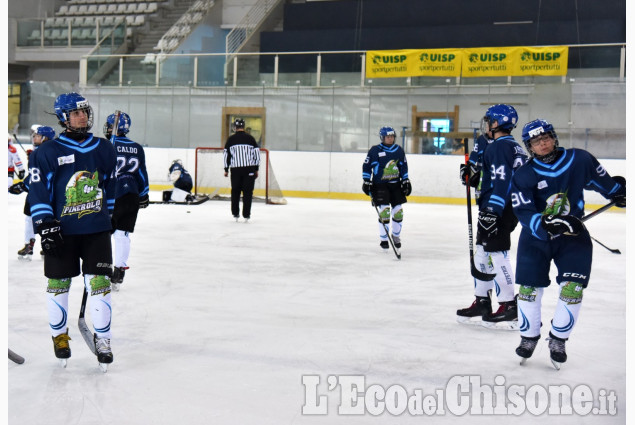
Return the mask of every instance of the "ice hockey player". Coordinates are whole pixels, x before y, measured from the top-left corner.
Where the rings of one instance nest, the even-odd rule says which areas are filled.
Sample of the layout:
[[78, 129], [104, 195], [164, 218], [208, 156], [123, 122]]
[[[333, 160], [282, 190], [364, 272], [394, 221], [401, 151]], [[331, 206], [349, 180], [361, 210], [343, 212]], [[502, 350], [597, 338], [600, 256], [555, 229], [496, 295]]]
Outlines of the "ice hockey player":
[[477, 199], [480, 195], [480, 186], [482, 166], [482, 159], [484, 151], [493, 140], [482, 134], [474, 141], [474, 147], [469, 156], [468, 163], [460, 165], [460, 178], [463, 185], [466, 185], [466, 179], [469, 180], [468, 184], [475, 189], [475, 196]]
[[193, 181], [191, 176], [188, 171], [184, 168], [181, 160], [179, 159], [173, 161], [169, 168], [169, 179], [173, 182], [174, 188], [173, 190], [168, 190], [163, 192], [163, 201], [165, 202], [169, 201], [176, 202], [188, 202], [194, 200], [194, 196], [190, 194], [193, 187]]
[[[33, 254], [33, 250], [35, 242], [35, 234], [28, 200], [25, 200], [24, 208], [25, 220], [25, 228], [24, 232], [25, 238], [25, 244], [23, 248], [18, 251], [18, 259], [31, 261]], [[32, 136], [33, 149], [27, 150], [28, 162], [32, 164], [35, 157], [35, 153], [38, 147], [47, 140], [53, 140], [55, 137], [55, 132], [53, 128], [46, 126], [36, 125], [35, 132]], [[14, 184], [9, 188], [9, 192], [13, 194], [20, 194], [24, 192], [28, 192], [30, 173], [24, 180]]]
[[117, 156], [117, 167], [115, 173], [116, 186], [115, 193], [115, 204], [112, 219], [113, 235], [115, 247], [114, 254], [114, 268], [111, 280], [113, 290], [118, 291], [120, 286], [123, 282], [125, 272], [129, 267], [127, 263], [130, 251], [130, 233], [133, 233], [139, 209], [148, 207], [149, 201], [149, 181], [146, 167], [145, 154], [142, 146], [126, 137], [131, 128], [131, 118], [127, 113], [121, 112], [117, 123], [117, 133], [113, 136], [113, 127], [117, 118], [115, 114], [109, 115], [104, 126], [104, 136], [113, 142]]
[[[517, 125], [518, 117], [516, 110], [512, 106], [504, 104], [497, 104], [488, 108], [482, 120], [481, 129], [483, 135], [492, 140], [483, 151], [482, 160], [481, 192], [477, 200], [479, 211], [475, 254], [474, 259], [476, 268], [497, 276], [491, 281], [483, 281], [475, 278], [474, 292], [476, 298], [470, 307], [457, 310], [457, 318], [458, 322], [480, 324], [486, 327], [512, 330], [517, 328], [517, 306], [514, 291], [513, 273], [509, 253], [511, 246], [511, 234], [518, 222], [511, 207], [509, 189], [514, 171], [526, 161], [527, 156], [523, 149], [510, 134]], [[499, 304], [498, 310], [492, 313], [491, 294], [494, 288]], [[471, 168], [461, 168], [461, 177], [472, 179]], [[471, 170], [468, 174], [464, 174], [466, 170]]]
[[48, 278], [47, 295], [48, 318], [56, 357], [60, 359], [63, 366], [71, 354], [67, 321], [69, 292], [72, 278], [81, 274], [90, 300], [88, 308], [94, 329], [93, 339], [99, 363], [104, 367], [114, 360], [110, 346], [112, 309], [110, 276], [112, 271], [111, 222], [109, 213], [114, 205], [113, 177], [117, 161], [115, 151], [111, 143], [90, 133], [93, 122], [93, 111], [89, 103], [82, 95], [73, 92], [59, 95], [54, 102], [54, 111], [63, 129], [57, 138], [40, 146], [30, 167], [30, 185], [27, 199], [30, 205], [34, 227], [40, 235], [44, 254], [44, 274]]
[[540, 337], [541, 317], [541, 304], [544, 288], [550, 285], [550, 266], [552, 259], [557, 267], [556, 281], [559, 286], [559, 296], [553, 318], [550, 323], [548, 343], [551, 359], [557, 370], [567, 359], [565, 344], [577, 322], [583, 297], [583, 292], [589, 282], [592, 260], [592, 242], [588, 231], [580, 219], [584, 216], [584, 189], [596, 190], [606, 198], [615, 201], [618, 207], [626, 208], [626, 180], [620, 176], [611, 177], [594, 156], [582, 149], [565, 149], [558, 146], [558, 138], [552, 124], [542, 119], [536, 119], [526, 124], [522, 131], [522, 139], [532, 159], [517, 171], [512, 180], [511, 192], [513, 209], [522, 226], [518, 247], [515, 281], [519, 286], [518, 306], [522, 322], [520, 329], [521, 341], [515, 353], [524, 359], [530, 358]]
[[17, 175], [20, 180], [24, 179], [25, 173], [25, 168], [21, 160], [16, 148], [12, 143], [12, 135], [8, 134], [8, 187], [12, 186], [14, 178], [17, 169]]
[[371, 147], [364, 161], [362, 168], [362, 176], [363, 180], [362, 191], [371, 198], [371, 203], [379, 208], [379, 227], [380, 247], [385, 250], [389, 249], [387, 229], [391, 231], [394, 244], [396, 248], [401, 248], [401, 234], [403, 218], [403, 204], [407, 202], [407, 196], [411, 195], [412, 188], [408, 174], [408, 166], [404, 150], [395, 143], [396, 133], [393, 127], [385, 126], [380, 128], [379, 133], [380, 144]]
[[255, 138], [245, 131], [245, 121], [241, 118], [236, 118], [233, 123], [234, 133], [228, 138], [224, 147], [223, 155], [224, 173], [225, 177], [230, 177], [231, 185], [231, 214], [237, 222], [240, 215], [240, 198], [242, 193], [243, 204], [242, 213], [245, 222], [248, 222], [251, 217], [251, 210], [255, 181], [258, 177], [260, 161], [260, 150]]

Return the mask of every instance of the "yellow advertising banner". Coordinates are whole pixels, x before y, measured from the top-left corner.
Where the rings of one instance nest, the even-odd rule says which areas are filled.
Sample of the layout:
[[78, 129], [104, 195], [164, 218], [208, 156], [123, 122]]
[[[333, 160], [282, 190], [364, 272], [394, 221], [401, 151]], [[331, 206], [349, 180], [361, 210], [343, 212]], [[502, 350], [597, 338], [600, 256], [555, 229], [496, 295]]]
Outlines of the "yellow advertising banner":
[[514, 62], [513, 76], [563, 76], [567, 74], [568, 68], [568, 46], [552, 46], [548, 47], [519, 47]]
[[425, 76], [448, 77], [455, 77], [460, 76], [461, 72], [462, 52], [460, 49], [428, 49], [417, 51], [416, 62], [412, 76]]
[[513, 75], [515, 56], [519, 48], [517, 47], [495, 47], [493, 48], [473, 48], [463, 49], [462, 72], [462, 77], [477, 77], [508, 76]]
[[386, 50], [382, 51], [366, 51], [366, 78], [381, 78], [408, 77], [414, 75], [413, 65], [419, 50]]

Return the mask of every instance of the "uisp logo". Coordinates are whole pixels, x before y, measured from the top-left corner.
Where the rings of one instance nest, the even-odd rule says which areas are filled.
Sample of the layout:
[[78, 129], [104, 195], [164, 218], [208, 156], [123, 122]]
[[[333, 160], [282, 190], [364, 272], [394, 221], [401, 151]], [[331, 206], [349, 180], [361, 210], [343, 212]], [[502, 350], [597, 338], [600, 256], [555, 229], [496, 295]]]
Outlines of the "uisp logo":
[[404, 55], [375, 55], [372, 60], [374, 65], [385, 64], [401, 64], [405, 62], [408, 56]]

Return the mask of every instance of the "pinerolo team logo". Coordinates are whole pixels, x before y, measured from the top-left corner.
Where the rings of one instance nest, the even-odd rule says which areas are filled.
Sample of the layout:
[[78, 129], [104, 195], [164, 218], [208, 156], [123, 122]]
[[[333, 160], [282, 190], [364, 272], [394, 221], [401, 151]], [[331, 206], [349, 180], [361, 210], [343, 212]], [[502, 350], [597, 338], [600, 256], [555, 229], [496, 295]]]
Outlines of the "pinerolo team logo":
[[382, 180], [391, 180], [399, 177], [399, 169], [397, 164], [397, 160], [390, 160], [386, 165], [383, 172], [382, 176]]
[[570, 204], [566, 193], [556, 193], [549, 197], [546, 202], [546, 206], [544, 212], [543, 210], [543, 215], [568, 215], [570, 211]]
[[102, 191], [98, 186], [99, 180], [98, 171], [93, 174], [88, 171], [79, 171], [72, 176], [66, 186], [65, 195], [66, 201], [62, 211], [62, 216], [77, 214], [78, 218], [82, 217], [89, 214], [101, 211], [103, 202], [103, 195]]

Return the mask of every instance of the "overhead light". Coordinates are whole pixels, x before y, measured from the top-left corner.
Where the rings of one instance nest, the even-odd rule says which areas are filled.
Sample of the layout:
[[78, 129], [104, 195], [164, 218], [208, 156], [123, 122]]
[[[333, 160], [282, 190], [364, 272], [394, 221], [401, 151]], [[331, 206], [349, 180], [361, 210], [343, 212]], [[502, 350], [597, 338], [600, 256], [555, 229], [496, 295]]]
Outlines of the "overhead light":
[[533, 24], [534, 22], [530, 20], [528, 21], [507, 21], [497, 22], [493, 22], [493, 25], [512, 25]]

